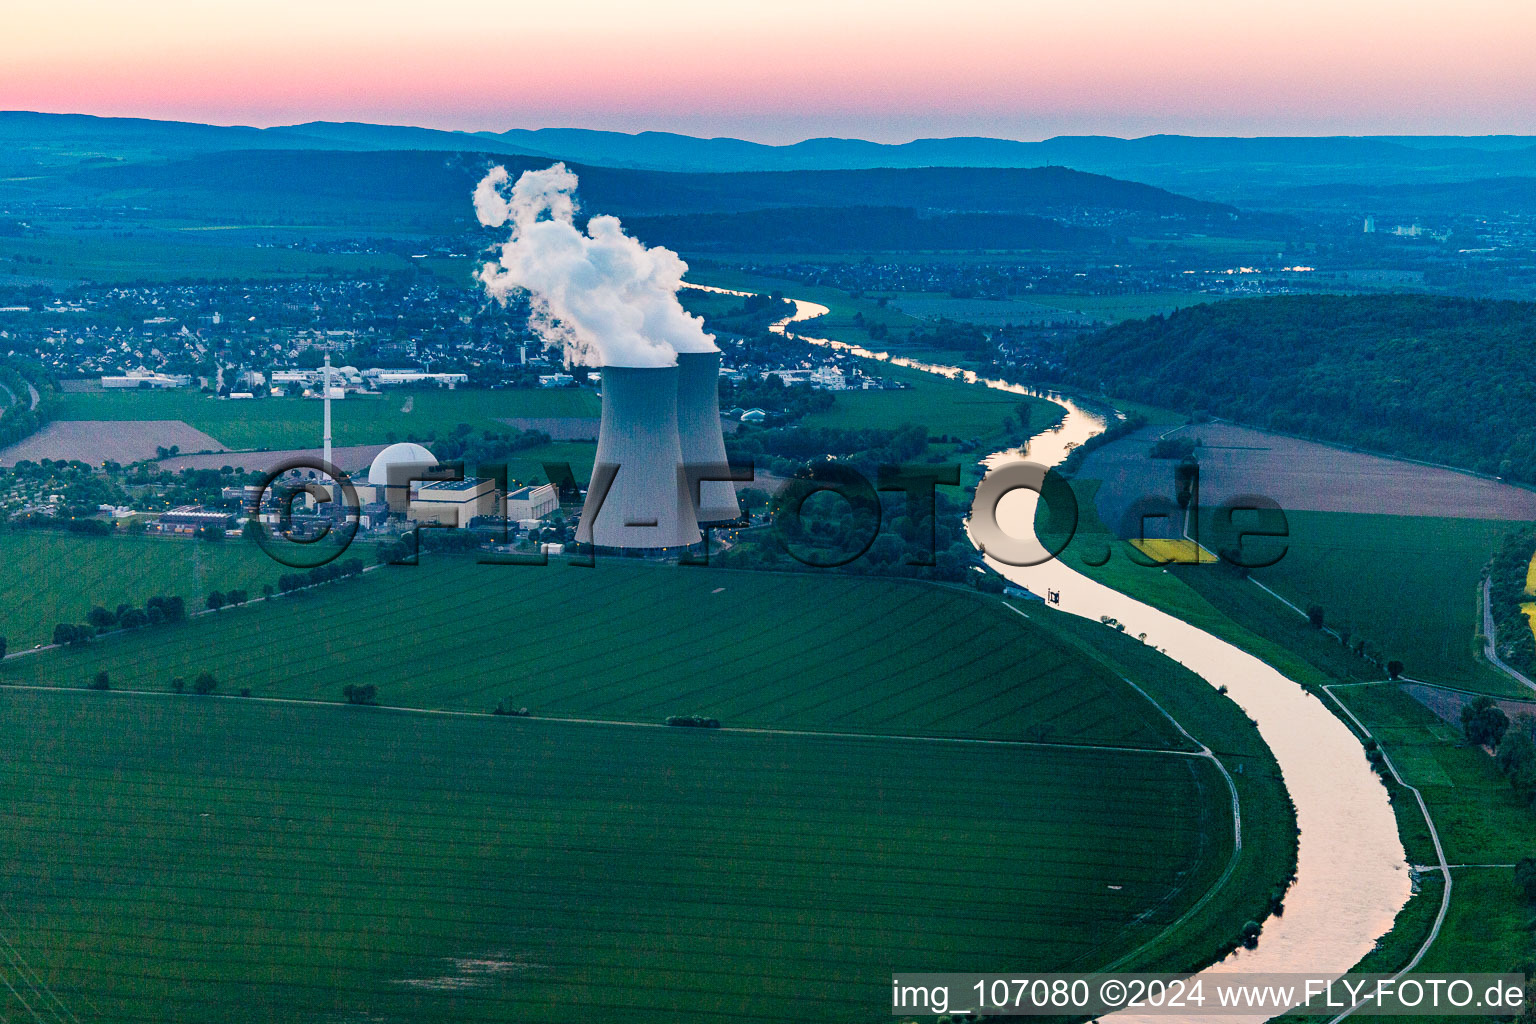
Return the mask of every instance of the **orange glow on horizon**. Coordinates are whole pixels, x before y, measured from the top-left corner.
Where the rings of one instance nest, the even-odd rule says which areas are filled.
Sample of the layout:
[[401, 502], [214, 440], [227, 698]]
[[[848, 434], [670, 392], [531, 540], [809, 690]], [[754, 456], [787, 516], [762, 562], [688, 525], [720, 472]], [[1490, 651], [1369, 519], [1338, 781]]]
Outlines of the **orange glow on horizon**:
[[1536, 77], [1528, 73], [1528, 41], [1536, 37], [1536, 6], [1505, 0], [1470, 0], [1459, 5], [1361, 0], [1347, 5], [1306, 0], [1272, 8], [1192, 0], [1156, 4], [1118, 0], [1071, 5], [970, 0], [950, 4], [762, 2], [576, 3], [553, 9], [476, 2], [439, 5], [277, 2], [254, 7], [184, 1], [121, 5], [94, 1], [64, 6], [25, 2], [0, 43], [0, 107], [267, 125], [326, 118], [490, 130], [564, 125], [739, 135], [777, 142], [836, 132], [894, 142], [925, 135], [983, 134], [1032, 139], [1060, 133], [1341, 134], [1536, 132]]

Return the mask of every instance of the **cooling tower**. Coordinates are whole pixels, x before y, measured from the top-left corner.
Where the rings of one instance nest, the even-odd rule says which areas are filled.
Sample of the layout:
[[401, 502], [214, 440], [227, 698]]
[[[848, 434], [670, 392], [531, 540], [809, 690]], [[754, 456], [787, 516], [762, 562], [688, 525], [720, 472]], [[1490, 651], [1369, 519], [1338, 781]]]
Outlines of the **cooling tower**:
[[679, 371], [677, 367], [642, 368], [605, 366], [602, 370], [603, 404], [595, 464], [576, 540], [602, 548], [655, 549], [686, 547], [702, 539], [684, 474], [677, 415]]
[[[718, 391], [720, 356], [718, 352], [678, 353], [679, 374], [677, 419], [684, 465], [696, 476], [726, 476], [728, 469], [719, 414]], [[730, 522], [740, 518], [740, 509], [733, 482], [726, 480], [702, 480], [696, 494], [690, 484], [690, 499], [695, 501], [696, 520], [701, 524]]]

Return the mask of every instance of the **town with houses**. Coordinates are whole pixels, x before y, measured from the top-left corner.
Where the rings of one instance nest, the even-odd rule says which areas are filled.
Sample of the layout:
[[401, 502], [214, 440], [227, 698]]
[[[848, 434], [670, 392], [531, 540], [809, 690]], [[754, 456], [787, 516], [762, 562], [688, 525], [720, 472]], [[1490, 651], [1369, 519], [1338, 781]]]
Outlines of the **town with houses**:
[[[526, 306], [488, 307], [475, 292], [426, 281], [325, 279], [243, 284], [176, 284], [81, 288], [68, 293], [9, 291], [0, 307], [0, 352], [35, 361], [65, 394], [178, 391], [225, 403], [300, 398], [330, 403], [399, 391], [524, 388], [583, 389], [601, 395], [602, 371], [563, 365], [558, 355], [546, 352], [529, 328]], [[0, 477], [0, 514], [12, 522], [66, 525], [81, 532], [116, 528], [178, 538], [236, 537], [254, 526], [311, 536], [352, 524], [368, 535], [387, 536], [445, 527], [484, 531], [485, 542], [526, 550], [558, 546], [572, 536], [556, 487], [546, 481], [430, 480], [391, 484], [391, 474], [431, 475], [439, 457], [421, 442], [400, 440], [353, 466], [336, 457], [353, 490], [328, 502], [303, 486], [325, 480], [317, 469], [293, 471], [269, 482], [261, 453], [222, 452], [219, 468], [176, 466], [176, 458], [200, 454], [193, 448], [170, 446], [137, 463], [89, 465], [65, 459], [16, 459]], [[717, 335], [725, 357], [719, 373], [727, 393], [746, 392], [772, 377], [785, 388], [829, 392], [901, 387], [899, 382], [862, 373], [855, 358], [831, 349], [720, 330]], [[750, 403], [725, 405], [721, 416], [739, 426], [772, 426], [778, 414]], [[550, 439], [528, 430], [507, 444], [526, 445]], [[313, 452], [330, 451], [317, 432]]]

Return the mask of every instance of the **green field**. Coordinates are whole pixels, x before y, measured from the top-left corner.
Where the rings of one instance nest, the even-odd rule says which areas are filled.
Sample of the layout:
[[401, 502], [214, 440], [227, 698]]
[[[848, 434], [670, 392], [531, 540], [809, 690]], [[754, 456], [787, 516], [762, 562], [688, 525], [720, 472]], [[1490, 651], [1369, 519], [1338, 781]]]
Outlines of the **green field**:
[[[732, 725], [892, 734], [1093, 741], [1153, 748], [1180, 743], [1170, 725], [1117, 678], [1037, 627], [971, 592], [829, 575], [757, 573], [600, 561], [595, 568], [476, 565], [470, 558], [438, 556], [417, 567], [387, 566], [352, 582], [232, 609], [193, 622], [145, 630], [4, 665], [4, 681], [79, 687], [104, 668], [121, 688], [164, 690], [171, 679], [212, 671], [230, 692], [247, 687], [257, 696], [334, 701], [343, 682], [374, 682], [387, 705], [489, 712], [503, 697], [540, 715], [659, 722], [673, 714], [703, 713]], [[831, 622], [807, 622], [805, 608], [839, 607]]]
[[[1405, 676], [1499, 693], [1519, 693], [1520, 687], [1479, 658], [1475, 637], [1481, 628], [1478, 585], [1482, 568], [1512, 524], [1506, 521], [1289, 511], [1287, 552], [1276, 565], [1252, 571], [1250, 581], [1223, 564], [1158, 568], [1133, 564], [1127, 550], [1098, 519], [1092, 502], [1098, 481], [1073, 480], [1080, 516], [1077, 533], [1064, 556], [1074, 568], [1212, 631], [1235, 628], [1271, 643], [1270, 654], [1261, 655], [1297, 679], [1379, 679], [1383, 672], [1345, 650], [1339, 641], [1308, 626], [1301, 615], [1251, 582], [1256, 579], [1301, 609], [1321, 604], [1328, 628], [1348, 631], [1351, 639], [1363, 638], [1387, 660], [1402, 660]], [[1274, 661], [1276, 641], [1310, 667], [1299, 674]], [[1102, 568], [1083, 564], [1082, 557], [1100, 558], [1107, 547], [1112, 557]], [[1208, 517], [1201, 540], [1216, 543]]]
[[[10, 895], [0, 929], [72, 1012], [123, 1021], [498, 1020], [867, 1020], [886, 1013], [890, 971], [1026, 962], [1035, 970], [1098, 966], [1138, 950], [1136, 963], [1188, 965], [1210, 958], [1259, 909], [1295, 854], [1291, 820], [1274, 762], [1236, 705], [1136, 641], [1061, 616], [1039, 624], [973, 592], [850, 577], [737, 572], [600, 560], [596, 567], [501, 567], [430, 555], [419, 568], [386, 567], [349, 581], [64, 650], [6, 660], [0, 683], [58, 685], [57, 690], [0, 689], [0, 779], [12, 811], [0, 833], [0, 885]], [[1227, 786], [1155, 706], [1120, 682], [1124, 673], [1219, 751], [1244, 800], [1244, 851], [1234, 860]], [[382, 702], [461, 713], [340, 706], [343, 682], [374, 682]], [[170, 676], [218, 675], [221, 695], [206, 698], [165, 693]], [[676, 712], [720, 716], [721, 732], [658, 726]], [[128, 694], [74, 690], [101, 668]], [[503, 696], [540, 716], [526, 720], [485, 714]], [[1231, 864], [1220, 898], [1185, 914]], [[1045, 740], [1042, 744], [978, 744], [925, 737]]]
[[1374, 734], [1393, 759], [1405, 781], [1424, 792], [1450, 863], [1512, 863], [1536, 851], [1536, 815], [1522, 802], [1489, 755], [1460, 743], [1459, 730], [1445, 723], [1395, 686], [1383, 684], [1339, 688], [1334, 691]]
[[1222, 300], [1220, 296], [1198, 293], [1152, 293], [1146, 294], [1104, 295], [1050, 294], [1030, 294], [1029, 299], [1034, 303], [1083, 315], [1099, 321], [1115, 322], [1166, 314], [1189, 306]]
[[806, 426], [847, 428], [890, 428], [909, 423], [926, 426], [931, 436], [946, 435], [962, 438], [994, 439], [1001, 433], [1004, 416], [1017, 419], [1019, 406], [1026, 405], [1031, 409], [1031, 425], [1038, 426], [1054, 422], [1061, 416], [1061, 407], [1045, 400], [952, 380], [928, 372], [875, 362], [872, 368], [882, 376], [909, 384], [907, 389], [839, 392], [832, 410], [810, 414], [801, 422]]
[[[1536, 851], [1536, 814], [1523, 804], [1489, 755], [1458, 743], [1460, 734], [1392, 684], [1373, 684], [1335, 688], [1334, 694], [1368, 727], [1406, 780], [1421, 791], [1445, 849], [1446, 859], [1452, 866], [1452, 896], [1445, 923], [1420, 966], [1421, 971], [1523, 971], [1536, 951], [1530, 928], [1530, 908], [1516, 888], [1512, 870], [1507, 866]], [[1442, 891], [1437, 883], [1413, 900], [1369, 970], [1396, 970], [1423, 945]], [[1406, 841], [1415, 832], [1424, 833], [1423, 817], [1409, 794], [1393, 796]], [[1437, 863], [1426, 837], [1407, 842], [1411, 860], [1423, 864]], [[1468, 1017], [1447, 1017], [1445, 1021], [1468, 1021]]]
[[[1224, 858], [1201, 788], [1217, 784], [1202, 761], [1167, 756], [933, 746], [809, 737], [767, 737], [275, 705], [254, 701], [0, 692], [7, 826], [0, 833], [7, 938], [67, 1008], [86, 1019], [119, 1021], [510, 1020], [869, 1020], [887, 1012], [890, 973], [904, 963], [954, 971], [986, 963], [1028, 963], [1036, 969], [1083, 967], [1124, 952], [1168, 922]], [[1113, 776], [1118, 800], [1105, 800], [1105, 779]]]
[[[333, 405], [333, 439], [337, 446], [382, 443], [391, 440], [421, 440], [432, 432], [447, 436], [459, 423], [467, 423], [476, 434], [486, 430], [502, 433], [510, 429], [501, 419], [517, 417], [598, 417], [601, 402], [590, 388], [555, 389], [455, 390], [393, 390], [377, 398], [352, 396]], [[295, 397], [232, 402], [193, 391], [174, 390], [153, 392], [120, 391], [65, 394], [57, 420], [182, 420], [235, 449], [314, 447], [321, 432], [322, 411], [320, 402]]]
[[1162, 293], [1117, 295], [1051, 294], [1030, 292], [1005, 299], [954, 298], [942, 293], [891, 293], [889, 302], [904, 312], [919, 318], [945, 318], [957, 321], [989, 325], [1078, 322], [1085, 326], [1165, 314], [1191, 305], [1218, 300], [1217, 296], [1195, 293]]
[[6, 569], [0, 584], [0, 630], [12, 652], [51, 642], [53, 627], [60, 622], [81, 623], [95, 604], [114, 610], [123, 603], [142, 608], [148, 598], [159, 595], [183, 597], [189, 610], [200, 609], [210, 590], [244, 589], [259, 596], [263, 584], [272, 583], [287, 569], [274, 562], [253, 545], [242, 543], [208, 543], [176, 538], [84, 537], [41, 530], [0, 530], [0, 558]]
[[1253, 576], [1303, 609], [1314, 602], [1323, 606], [1328, 626], [1346, 626], [1380, 648], [1385, 657], [1403, 661], [1408, 677], [1506, 692], [1511, 682], [1479, 659], [1475, 639], [1481, 627], [1479, 584], [1481, 570], [1513, 523], [1500, 521], [1315, 512], [1289, 512], [1290, 548], [1276, 566], [1255, 571]]

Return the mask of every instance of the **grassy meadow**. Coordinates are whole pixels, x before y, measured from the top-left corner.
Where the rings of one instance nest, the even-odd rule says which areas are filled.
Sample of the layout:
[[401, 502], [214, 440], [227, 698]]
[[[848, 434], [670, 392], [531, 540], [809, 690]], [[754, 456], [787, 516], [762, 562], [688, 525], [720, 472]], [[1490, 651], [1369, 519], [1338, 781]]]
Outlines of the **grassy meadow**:
[[[1132, 561], [1132, 543], [1119, 541], [1097, 517], [1092, 500], [1098, 481], [1073, 480], [1080, 518], [1077, 533], [1064, 555], [1073, 567], [1125, 592], [1149, 601], [1209, 630], [1241, 629], [1250, 642], [1261, 636], [1284, 647], [1310, 667], [1295, 679], [1379, 679], [1383, 672], [1346, 650], [1339, 641], [1310, 627], [1300, 614], [1253, 584], [1257, 580], [1300, 609], [1321, 605], [1326, 626], [1365, 640], [1387, 660], [1401, 660], [1409, 677], [1503, 694], [1520, 692], [1520, 686], [1482, 661], [1476, 639], [1481, 627], [1479, 586], [1481, 570], [1513, 523], [1507, 521], [1298, 511], [1286, 512], [1289, 531], [1284, 555], [1275, 565], [1253, 570], [1249, 580], [1225, 564], [1173, 564], [1165, 571]], [[1223, 544], [1207, 517], [1200, 540], [1213, 550]], [[1106, 550], [1111, 554], [1108, 564], [1093, 567], [1083, 559], [1099, 560]], [[1164, 541], [1149, 542], [1160, 551]]]
[[244, 589], [255, 596], [287, 570], [251, 544], [197, 542], [180, 538], [85, 537], [44, 530], [0, 530], [0, 562], [6, 567], [0, 585], [0, 634], [5, 636], [12, 652], [51, 642], [53, 627], [60, 622], [81, 623], [95, 604], [114, 610], [123, 603], [142, 608], [150, 596], [182, 596], [189, 611], [202, 607], [207, 594], [214, 590]]
[[1320, 512], [1288, 512], [1291, 534], [1288, 552], [1275, 566], [1254, 571], [1254, 577], [1302, 608], [1320, 603], [1328, 626], [1345, 626], [1379, 646], [1386, 656], [1403, 661], [1406, 675], [1430, 681], [1501, 689], [1503, 677], [1478, 659], [1475, 637], [1481, 631], [1480, 573], [1506, 532], [1518, 524], [1501, 521]]
[[[1423, 971], [1522, 971], [1536, 952], [1529, 924], [1529, 913], [1508, 866], [1536, 850], [1536, 816], [1520, 800], [1490, 755], [1462, 744], [1458, 729], [1445, 723], [1395, 686], [1384, 683], [1339, 687], [1332, 692], [1369, 728], [1407, 783], [1420, 789], [1439, 833], [1452, 874], [1452, 897], [1444, 926], [1419, 967]], [[1414, 898], [1370, 970], [1394, 970], [1406, 963], [1426, 937], [1442, 893], [1438, 872], [1425, 876], [1424, 891]], [[1405, 791], [1393, 796], [1412, 862], [1423, 864], [1437, 863], [1417, 805]]]
[[[380, 443], [424, 438], [429, 432], [446, 435], [465, 422], [475, 431], [507, 431], [506, 417], [595, 417], [600, 415], [600, 401], [589, 388], [556, 389], [456, 390], [391, 390], [376, 398], [352, 396], [333, 405], [333, 441], [338, 446]], [[322, 403], [295, 397], [232, 402], [189, 390], [163, 391], [108, 391], [66, 394], [58, 419], [95, 421], [182, 420], [235, 449], [314, 447], [321, 433]]]
[[[0, 670], [0, 784], [11, 797], [12, 827], [0, 830], [0, 883], [11, 896], [0, 929], [69, 1011], [120, 1021], [505, 1020], [864, 1020], [884, 1012], [892, 969], [971, 969], [994, 962], [1083, 970], [1140, 950], [1137, 962], [1186, 965], [1210, 956], [1258, 912], [1295, 851], [1289, 812], [1271, 757], [1236, 705], [1134, 640], [1059, 616], [1041, 624], [977, 594], [912, 583], [599, 561], [595, 568], [477, 566], [467, 559], [427, 556], [419, 568], [384, 567], [352, 580], [68, 649], [8, 660]], [[1124, 673], [1220, 752], [1244, 799], [1245, 847], [1234, 861], [1227, 785], [1155, 707], [1120, 681]], [[221, 680], [212, 698], [166, 693], [169, 677], [210, 670]], [[383, 708], [339, 704], [344, 682], [374, 682]], [[660, 727], [677, 712], [718, 716], [722, 731]], [[488, 715], [500, 698], [531, 707], [533, 720]], [[1231, 863], [1221, 898], [1182, 918]], [[936, 742], [928, 737], [1044, 740], [1049, 745]], [[99, 669], [110, 672], [115, 693], [79, 689]]]
[[1049, 424], [1060, 418], [1061, 407], [1045, 400], [952, 380], [924, 371], [879, 363], [879, 375], [909, 384], [907, 389], [837, 392], [834, 406], [826, 412], [809, 414], [801, 423], [806, 426], [844, 428], [890, 428], [909, 423], [926, 426], [931, 436], [946, 435], [963, 438], [992, 439], [1001, 433], [1004, 416], [1017, 419], [1020, 405], [1031, 408], [1031, 425]]
[[[603, 559], [594, 567], [478, 565], [468, 557], [427, 556], [420, 566], [388, 566], [353, 581], [222, 611], [193, 622], [147, 629], [5, 664], [0, 680], [19, 683], [80, 687], [102, 669], [123, 689], [165, 690], [171, 679], [213, 671], [227, 693], [248, 687], [253, 695], [335, 702], [345, 681], [374, 683], [384, 704], [488, 713], [503, 698], [538, 715], [659, 723], [672, 714], [703, 714], [736, 726], [911, 735], [1081, 741], [1159, 748], [1181, 742], [1166, 720], [1107, 671], [1032, 623], [973, 593], [910, 582], [808, 574], [775, 574], [637, 564]], [[838, 608], [833, 619], [806, 618], [807, 608]]]
[[[348, 707], [305, 708], [250, 701], [7, 691], [0, 696], [8, 758], [1, 768], [13, 825], [0, 833], [9, 940], [65, 1006], [91, 1020], [257, 1022], [360, 1018], [421, 1021], [592, 1020], [866, 1020], [881, 1009], [896, 964], [956, 970], [998, 960], [1062, 969], [1103, 961], [1158, 931], [1219, 871], [1227, 853], [1201, 789], [1216, 782], [1197, 759], [1075, 751], [931, 747], [915, 758], [906, 744], [422, 716]], [[1102, 798], [1110, 774], [1121, 800]]]

